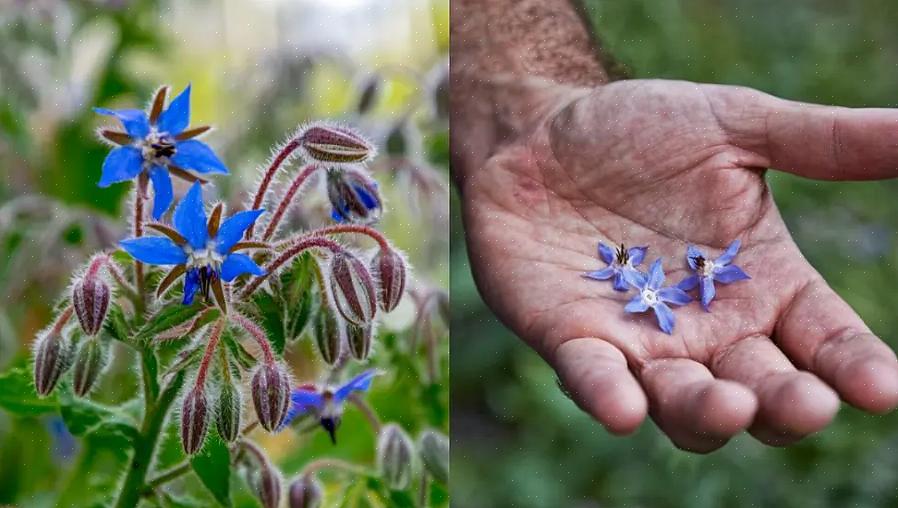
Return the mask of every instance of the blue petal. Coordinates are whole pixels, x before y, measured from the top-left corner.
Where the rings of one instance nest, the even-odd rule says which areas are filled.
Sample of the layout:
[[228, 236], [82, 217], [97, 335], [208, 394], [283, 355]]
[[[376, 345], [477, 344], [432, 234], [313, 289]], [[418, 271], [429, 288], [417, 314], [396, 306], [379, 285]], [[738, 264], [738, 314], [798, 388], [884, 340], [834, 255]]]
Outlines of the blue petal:
[[364, 206], [370, 210], [375, 209], [379, 207], [379, 202], [375, 196], [368, 192], [367, 188], [361, 185], [355, 185], [354, 187], [356, 192], [359, 196]]
[[674, 315], [671, 309], [666, 305], [662, 303], [657, 303], [653, 307], [660, 329], [669, 335], [672, 333], [675, 323]]
[[713, 278], [717, 281], [726, 284], [742, 280], [750, 279], [751, 277], [745, 273], [742, 269], [735, 265], [729, 265], [715, 270]]
[[621, 271], [626, 282], [628, 282], [632, 286], [640, 290], [645, 288], [647, 284], [647, 275], [635, 269], [630, 268], [626, 268]]
[[286, 416], [280, 428], [283, 428], [299, 415], [305, 413], [311, 409], [320, 409], [323, 405], [323, 399], [321, 395], [314, 391], [298, 389], [291, 393], [291, 403]]
[[663, 285], [665, 278], [664, 272], [663, 271], [661, 259], [659, 257], [652, 265], [649, 272], [649, 276], [647, 285], [649, 288], [657, 290]]
[[716, 292], [713, 279], [710, 277], [701, 277], [701, 301], [702, 305], [706, 311], [709, 311], [709, 306], [712, 300], [714, 299]]
[[628, 249], [628, 254], [631, 264], [634, 266], [641, 264], [645, 257], [648, 247], [642, 246], [644, 247], [635, 247]]
[[191, 305], [195, 295], [200, 287], [200, 278], [198, 269], [196, 268], [189, 270], [186, 274], [184, 283], [182, 305]]
[[183, 235], [194, 249], [205, 249], [208, 237], [207, 220], [202, 199], [202, 191], [200, 183], [197, 181], [192, 186], [176, 208], [173, 217], [173, 223], [178, 232]]
[[676, 287], [665, 287], [658, 291], [658, 294], [662, 301], [674, 304], [675, 305], [685, 305], [692, 301], [691, 297], [684, 292], [683, 290]]
[[647, 303], [642, 298], [641, 293], [632, 299], [627, 304], [624, 309], [626, 312], [633, 313], [638, 313], [645, 312], [649, 307]]
[[265, 270], [260, 267], [250, 258], [246, 255], [238, 253], [232, 253], [225, 258], [221, 266], [221, 277], [223, 281], [230, 282], [235, 278], [243, 274], [248, 273], [258, 276], [265, 274]]
[[216, 248], [219, 253], [226, 254], [242, 237], [245, 231], [264, 212], [263, 208], [258, 210], [243, 211], [233, 215], [220, 225], [217, 235], [217, 244]]
[[738, 238], [730, 244], [726, 250], [715, 262], [715, 264], [720, 265], [726, 265], [730, 263], [734, 258], [738, 252], [741, 246], [741, 242]]
[[113, 110], [105, 108], [94, 108], [95, 112], [103, 115], [114, 116], [119, 119], [129, 136], [139, 139], [148, 136], [150, 129], [148, 119], [145, 112], [141, 110], [132, 109], [118, 110]]
[[185, 263], [187, 260], [187, 255], [182, 248], [166, 237], [154, 237], [145, 237], [133, 238], [120, 241], [119, 245], [135, 259], [148, 264], [159, 265], [176, 265]]
[[332, 211], [331, 216], [334, 221], [339, 222], [345, 222], [348, 220], [337, 208], [333, 208]]
[[612, 264], [615, 258], [614, 251], [612, 248], [600, 242], [598, 245], [598, 252], [599, 256], [602, 260], [608, 264]]
[[186, 128], [189, 123], [190, 107], [190, 95], [191, 87], [189, 84], [169, 105], [167, 109], [162, 112], [158, 120], [158, 130], [161, 132], [167, 132], [173, 136], [180, 134]]
[[614, 278], [613, 283], [613, 289], [620, 292], [625, 292], [629, 290], [629, 286], [627, 281], [622, 271], [617, 271]]
[[587, 273], [583, 275], [586, 278], [597, 280], [607, 280], [612, 277], [615, 273], [615, 269], [610, 266], [603, 269]]
[[167, 211], [173, 199], [173, 191], [171, 179], [167, 169], [155, 164], [153, 168], [150, 172], [150, 177], [152, 181], [154, 190], [154, 198], [152, 215], [155, 220], [159, 220], [163, 214]]
[[697, 264], [695, 259], [699, 257], [704, 258], [702, 252], [692, 245], [688, 245], [687, 248], [686, 259], [689, 266], [692, 270], [697, 270]]
[[353, 391], [364, 391], [369, 389], [373, 379], [378, 373], [374, 370], [368, 370], [350, 380], [342, 386], [335, 392], [334, 397], [336, 401], [341, 402], [345, 400]]
[[130, 146], [124, 146], [113, 149], [106, 157], [102, 167], [102, 172], [99, 187], [104, 188], [113, 184], [133, 179], [141, 172], [144, 160], [140, 149]]
[[178, 166], [196, 171], [200, 173], [217, 173], [228, 174], [226, 166], [219, 159], [208, 145], [196, 139], [177, 142], [175, 149], [175, 154], [171, 160]]
[[678, 288], [684, 291], [690, 291], [699, 285], [699, 275], [692, 275], [680, 281], [677, 285]]

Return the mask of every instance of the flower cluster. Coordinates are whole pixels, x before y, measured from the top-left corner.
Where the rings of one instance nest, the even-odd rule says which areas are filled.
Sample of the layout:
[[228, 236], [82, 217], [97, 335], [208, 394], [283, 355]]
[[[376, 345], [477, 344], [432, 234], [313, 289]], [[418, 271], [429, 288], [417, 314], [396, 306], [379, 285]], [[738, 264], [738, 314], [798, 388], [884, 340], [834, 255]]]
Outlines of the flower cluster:
[[617, 291], [628, 291], [631, 286], [639, 292], [626, 305], [624, 310], [629, 313], [642, 313], [650, 309], [654, 312], [660, 329], [670, 335], [675, 327], [675, 319], [671, 306], [680, 306], [688, 304], [693, 299], [686, 293], [700, 286], [700, 300], [705, 310], [710, 312], [710, 303], [716, 295], [714, 282], [726, 284], [751, 278], [738, 267], [731, 264], [740, 249], [741, 243], [738, 239], [729, 245], [725, 252], [718, 258], [712, 261], [693, 245], [687, 246], [686, 261], [688, 266], [694, 273], [673, 286], [665, 286], [665, 276], [661, 259], [654, 260], [647, 273], [638, 269], [647, 252], [647, 247], [638, 247], [628, 248], [622, 243], [615, 250], [600, 242], [598, 246], [599, 257], [608, 265], [602, 269], [584, 274], [585, 279], [604, 280], [613, 279], [613, 288]]

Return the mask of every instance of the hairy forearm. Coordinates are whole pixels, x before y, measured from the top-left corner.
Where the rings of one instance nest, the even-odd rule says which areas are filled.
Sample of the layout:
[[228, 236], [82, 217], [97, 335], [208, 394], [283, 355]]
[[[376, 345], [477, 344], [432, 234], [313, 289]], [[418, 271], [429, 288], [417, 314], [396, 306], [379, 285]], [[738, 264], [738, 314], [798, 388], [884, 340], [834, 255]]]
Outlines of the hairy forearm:
[[520, 135], [559, 101], [561, 95], [576, 93], [578, 89], [595, 86], [609, 81], [596, 41], [582, 15], [577, 0], [452, 0], [451, 52], [453, 173], [461, 180], [476, 170], [498, 147]]

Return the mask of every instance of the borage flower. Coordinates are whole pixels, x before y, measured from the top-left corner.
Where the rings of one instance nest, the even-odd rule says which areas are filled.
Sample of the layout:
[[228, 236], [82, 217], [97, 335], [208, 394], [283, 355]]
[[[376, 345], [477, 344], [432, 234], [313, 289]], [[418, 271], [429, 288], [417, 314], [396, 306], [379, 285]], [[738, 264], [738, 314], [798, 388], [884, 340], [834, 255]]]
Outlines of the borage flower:
[[654, 312], [660, 328], [667, 334], [671, 334], [675, 323], [673, 312], [667, 304], [682, 305], [688, 304], [692, 300], [684, 291], [677, 287], [662, 287], [665, 280], [665, 275], [659, 258], [652, 265], [647, 276], [640, 272], [634, 270], [625, 272], [625, 276], [630, 284], [640, 291], [625, 307], [625, 312], [636, 313], [646, 312], [650, 307]]
[[679, 283], [678, 287], [685, 291], [689, 291], [700, 285], [701, 302], [706, 311], [710, 311], [709, 307], [716, 294], [715, 281], [726, 284], [751, 278], [742, 269], [737, 266], [730, 264], [740, 249], [741, 243], [738, 239], [731, 243], [720, 257], [713, 261], [707, 258], [699, 249], [692, 245], [687, 246], [686, 261], [695, 274], [688, 277]]
[[162, 294], [177, 278], [186, 273], [184, 284], [183, 302], [186, 306], [192, 303], [195, 293], [199, 290], [208, 301], [211, 288], [218, 306], [226, 311], [226, 301], [222, 281], [229, 282], [242, 274], [264, 275], [265, 271], [248, 256], [234, 251], [249, 248], [261, 248], [265, 246], [257, 242], [239, 242], [245, 231], [265, 210], [255, 210], [238, 212], [220, 224], [223, 204], [217, 204], [208, 222], [203, 204], [201, 185], [196, 181], [176, 208], [173, 215], [174, 229], [161, 224], [149, 224], [148, 227], [163, 233], [165, 237], [147, 236], [120, 241], [121, 247], [137, 260], [151, 265], [176, 265], [160, 283], [157, 293]]
[[601, 242], [598, 245], [598, 250], [599, 256], [608, 266], [602, 269], [584, 274], [584, 277], [596, 280], [606, 280], [613, 277], [613, 286], [616, 291], [626, 292], [629, 288], [624, 274], [629, 271], [639, 273], [635, 267], [639, 265], [643, 260], [647, 251], [647, 247], [634, 247], [627, 249], [625, 245], [622, 243], [614, 249]]
[[123, 125], [125, 132], [103, 129], [99, 131], [100, 136], [118, 146], [108, 154], [103, 164], [99, 187], [105, 187], [138, 177], [140, 195], [145, 195], [148, 180], [152, 181], [155, 194], [152, 215], [157, 221], [169, 207], [174, 196], [170, 174], [189, 181], [203, 181], [186, 170], [191, 170], [202, 174], [211, 173], [228, 173], [227, 169], [208, 145], [194, 138], [208, 131], [210, 127], [206, 126], [185, 130], [189, 124], [190, 108], [190, 85], [163, 110], [167, 90], [165, 86], [157, 92], [149, 113], [134, 109], [114, 110], [103, 108], [93, 108], [97, 113], [116, 117]]
[[367, 391], [370, 387], [373, 379], [378, 373], [374, 370], [367, 370], [338, 387], [323, 386], [319, 389], [312, 385], [305, 385], [295, 389], [291, 395], [292, 404], [281, 427], [288, 425], [293, 419], [302, 414], [311, 413], [318, 418], [321, 425], [328, 433], [333, 443], [336, 444], [336, 438], [335, 433], [340, 424], [345, 401], [355, 391]]
[[379, 221], [382, 211], [382, 203], [378, 188], [377, 183], [361, 166], [349, 166], [327, 169], [327, 186], [328, 196], [332, 206], [332, 218], [338, 222], [362, 224], [371, 224]]

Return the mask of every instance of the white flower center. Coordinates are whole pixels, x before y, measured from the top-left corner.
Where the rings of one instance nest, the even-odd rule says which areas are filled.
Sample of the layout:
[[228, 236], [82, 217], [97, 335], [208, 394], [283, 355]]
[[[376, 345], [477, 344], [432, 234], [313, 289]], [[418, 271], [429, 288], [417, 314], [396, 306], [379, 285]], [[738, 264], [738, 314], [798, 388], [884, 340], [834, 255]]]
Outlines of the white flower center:
[[151, 164], [167, 165], [175, 152], [174, 143], [170, 135], [166, 132], [159, 133], [156, 127], [151, 127], [150, 131], [145, 138], [141, 139], [135, 144], [141, 149], [144, 160]]
[[652, 306], [659, 302], [659, 297], [658, 299], [657, 291], [650, 289], [644, 289], [641, 294], [643, 301], [650, 306]]
[[224, 256], [217, 252], [213, 241], [209, 241], [204, 249], [199, 250], [195, 250], [188, 244], [183, 247], [185, 251], [188, 255], [187, 268], [199, 268], [207, 266], [218, 272], [222, 263]]
[[714, 262], [706, 259], [700, 268], [700, 274], [704, 277], [708, 277], [713, 276], [716, 266]]

